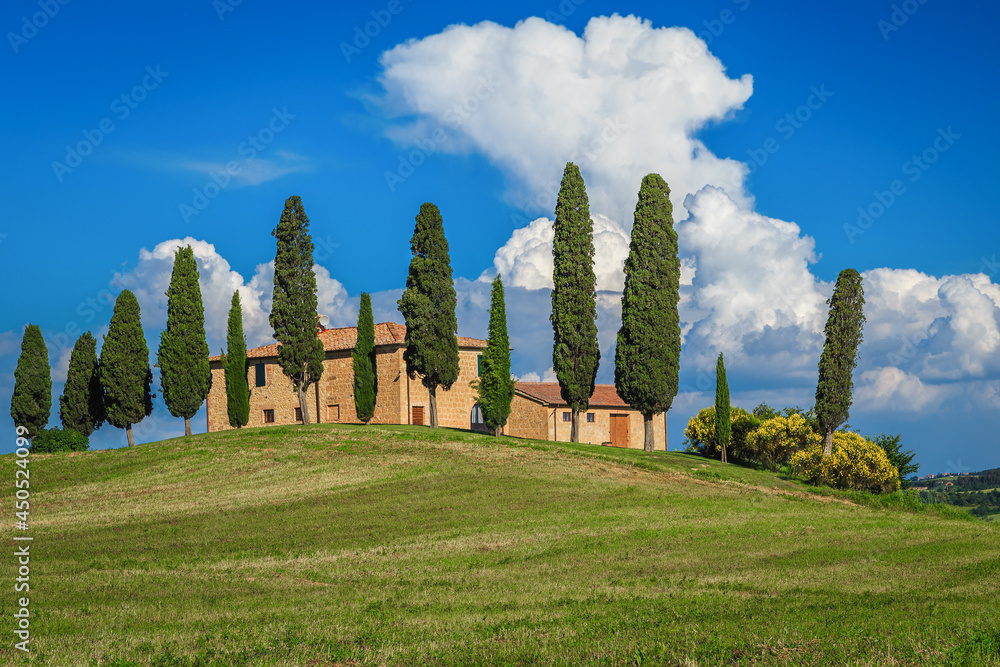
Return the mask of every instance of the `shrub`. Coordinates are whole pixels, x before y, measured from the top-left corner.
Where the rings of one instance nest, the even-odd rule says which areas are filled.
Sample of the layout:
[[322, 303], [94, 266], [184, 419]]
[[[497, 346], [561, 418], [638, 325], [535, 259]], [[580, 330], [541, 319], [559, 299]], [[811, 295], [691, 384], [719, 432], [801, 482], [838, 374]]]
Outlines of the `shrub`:
[[36, 453], [51, 453], [64, 452], [87, 451], [89, 447], [89, 439], [77, 431], [72, 429], [53, 428], [40, 430], [37, 436], [32, 439], [31, 452]]
[[746, 448], [751, 456], [770, 470], [776, 471], [787, 462], [793, 453], [809, 447], [813, 444], [821, 442], [821, 438], [812, 429], [807, 421], [802, 415], [794, 413], [788, 416], [776, 416], [763, 422], [760, 426], [748, 434], [746, 440]]
[[832, 455], [824, 461], [822, 440], [817, 440], [808, 447], [792, 455], [791, 464], [794, 471], [813, 484], [826, 480], [831, 486], [882, 493], [894, 491], [900, 488], [899, 474], [881, 447], [853, 432], [838, 431], [834, 433]]
[[[710, 455], [719, 455], [719, 450], [715, 435], [715, 405], [699, 411], [696, 416], [690, 419], [684, 433], [685, 437], [686, 451]], [[760, 425], [760, 421], [742, 408], [730, 407], [731, 435], [729, 452], [735, 460], [750, 461], [746, 446], [747, 435]]]

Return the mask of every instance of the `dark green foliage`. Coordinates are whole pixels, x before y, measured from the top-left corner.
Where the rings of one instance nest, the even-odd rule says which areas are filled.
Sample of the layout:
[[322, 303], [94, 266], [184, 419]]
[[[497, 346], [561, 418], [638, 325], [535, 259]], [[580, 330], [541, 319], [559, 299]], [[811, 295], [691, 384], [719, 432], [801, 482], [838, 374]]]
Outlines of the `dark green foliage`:
[[717, 383], [715, 408], [715, 427], [716, 441], [721, 450], [721, 462], [727, 462], [726, 451], [730, 444], [732, 425], [730, 419], [730, 397], [723, 357], [721, 352], [717, 361]]
[[104, 338], [99, 364], [99, 376], [104, 392], [104, 401], [107, 422], [113, 426], [126, 429], [130, 446], [134, 444], [131, 426], [141, 421], [152, 412], [151, 390], [152, 375], [149, 365], [149, 353], [142, 328], [139, 303], [133, 293], [124, 289], [117, 298], [108, 333]]
[[857, 362], [857, 351], [862, 339], [862, 330], [865, 319], [863, 311], [864, 299], [861, 275], [855, 269], [844, 269], [839, 275], [834, 291], [828, 302], [830, 309], [825, 329], [825, 343], [819, 364], [819, 376], [816, 394], [816, 414], [826, 439], [824, 449], [826, 455], [830, 455], [833, 432], [847, 420], [852, 399], [853, 386], [852, 375]]
[[240, 298], [238, 290], [233, 295], [228, 319], [227, 336], [227, 351], [221, 356], [226, 386], [228, 420], [231, 426], [239, 428], [247, 424], [249, 420], [249, 399], [250, 393], [247, 370], [247, 355]]
[[322, 342], [317, 335], [317, 289], [312, 257], [313, 245], [308, 230], [309, 222], [299, 196], [292, 196], [287, 199], [277, 227], [271, 232], [278, 242], [275, 260], [273, 303], [269, 319], [274, 332], [274, 336], [281, 344], [278, 350], [278, 363], [297, 391], [304, 424], [310, 423], [306, 389], [322, 377], [325, 354]]
[[79, 337], [71, 353], [66, 383], [60, 401], [60, 417], [64, 429], [72, 429], [87, 438], [104, 423], [104, 414], [103, 395], [98, 372], [98, 362], [96, 352], [96, 340], [89, 331]]
[[911, 463], [916, 454], [912, 451], [902, 452], [901, 447], [901, 433], [893, 436], [882, 433], [877, 436], [867, 438], [884, 450], [890, 462], [898, 470], [903, 489], [910, 488], [910, 483], [906, 481], [906, 477], [919, 470], [919, 464]]
[[30, 450], [33, 453], [50, 453], [87, 451], [89, 447], [89, 439], [77, 430], [66, 428], [62, 429], [53, 428], [51, 429], [41, 429], [32, 442]]
[[668, 186], [658, 174], [649, 174], [642, 181], [635, 211], [629, 253], [624, 266], [625, 280], [622, 302], [622, 325], [618, 333], [615, 363], [615, 384], [620, 397], [645, 416], [647, 427], [647, 450], [652, 451], [651, 415], [669, 410], [678, 390], [679, 363], [681, 336], [678, 310], [680, 270], [677, 235], [673, 228], [672, 211]]
[[514, 383], [510, 371], [511, 364], [504, 291], [501, 276], [497, 275], [492, 284], [488, 344], [483, 354], [482, 371], [478, 385], [479, 396], [478, 401], [486, 425], [494, 435], [499, 435], [510, 414], [514, 391]]
[[765, 402], [755, 407], [752, 411], [753, 416], [762, 422], [779, 415], [780, 413]]
[[436, 401], [436, 386], [450, 388], [459, 375], [459, 360], [457, 340], [456, 296], [450, 263], [449, 248], [444, 234], [442, 217], [437, 207], [431, 203], [423, 203], [420, 208], [411, 242], [412, 257], [407, 278], [406, 289], [397, 304], [407, 327], [404, 357], [410, 377], [422, 376], [422, 383], [430, 390], [430, 426], [437, 426]]
[[15, 426], [22, 426], [27, 429], [27, 438], [33, 438], [48, 423], [52, 400], [51, 395], [52, 387], [51, 374], [46, 344], [38, 325], [28, 324], [23, 335], [20, 354], [14, 375], [14, 388], [11, 403], [11, 415]]
[[357, 339], [352, 354], [354, 381], [354, 395], [357, 418], [367, 425], [374, 415], [377, 399], [377, 371], [374, 322], [370, 295], [362, 292], [357, 329]]
[[176, 249], [171, 279], [166, 295], [168, 300], [166, 329], [162, 332], [158, 355], [158, 366], [160, 370], [162, 394], [169, 412], [175, 417], [185, 418], [185, 435], [191, 435], [190, 420], [203, 405], [211, 387], [211, 372], [204, 323], [204, 310], [199, 281], [199, 275], [192, 247], [187, 246]]
[[579, 427], [579, 412], [587, 410], [589, 398], [593, 394], [600, 357], [596, 321], [596, 279], [593, 266], [593, 225], [589, 211], [589, 204], [583, 179], [576, 164], [567, 163], [557, 199], [553, 247], [554, 265], [551, 320], [554, 332], [553, 367], [560, 385], [561, 395], [573, 411], [571, 440], [578, 441]]

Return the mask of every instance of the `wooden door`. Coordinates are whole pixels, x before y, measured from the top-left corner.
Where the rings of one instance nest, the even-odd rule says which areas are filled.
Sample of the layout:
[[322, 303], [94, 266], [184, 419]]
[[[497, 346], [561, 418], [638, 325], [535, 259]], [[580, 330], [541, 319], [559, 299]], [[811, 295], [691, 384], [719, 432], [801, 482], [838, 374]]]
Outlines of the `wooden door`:
[[412, 406], [412, 412], [411, 423], [414, 425], [424, 425], [424, 406]]
[[629, 444], [628, 418], [628, 414], [610, 414], [610, 443], [615, 447], [628, 448]]

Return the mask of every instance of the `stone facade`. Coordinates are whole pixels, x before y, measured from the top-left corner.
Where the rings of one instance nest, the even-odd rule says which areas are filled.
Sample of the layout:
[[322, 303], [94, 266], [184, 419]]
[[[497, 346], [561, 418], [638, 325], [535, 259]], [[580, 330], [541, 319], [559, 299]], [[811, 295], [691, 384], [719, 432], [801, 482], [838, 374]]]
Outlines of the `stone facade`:
[[[403, 355], [405, 344], [405, 327], [394, 323], [376, 324], [376, 360], [378, 387], [375, 413], [371, 422], [388, 424], [429, 423], [429, 390], [418, 380], [407, 377]], [[326, 351], [323, 374], [318, 383], [311, 385], [308, 391], [311, 423], [359, 423], [354, 407], [352, 351], [356, 340], [356, 327], [324, 330], [318, 334]], [[298, 398], [290, 379], [285, 376], [277, 362], [277, 343], [248, 350], [248, 379], [250, 387], [250, 416], [248, 426], [301, 423]], [[487, 341], [459, 337], [459, 377], [449, 390], [437, 388], [438, 425], [469, 429], [477, 395], [469, 383], [478, 376], [479, 358]], [[207, 400], [207, 430], [211, 432], [230, 429], [224, 375], [220, 357], [212, 357], [210, 361], [213, 375], [212, 387]]]
[[[512, 436], [548, 440], [569, 441], [571, 430], [571, 411], [560, 395], [558, 383], [539, 383], [517, 382], [511, 413], [505, 433]], [[633, 409], [620, 398], [612, 385], [597, 385], [588, 407], [587, 413], [580, 413], [580, 442], [642, 449], [644, 445], [644, 426], [642, 414]], [[665, 450], [666, 434], [664, 417], [658, 414], [654, 419], [654, 450]], [[627, 434], [623, 433], [623, 428], [619, 426], [619, 441], [615, 442], [612, 421], [621, 418], [627, 425]], [[587, 415], [591, 415], [594, 421], [589, 421]]]
[[[371, 423], [392, 424], [429, 424], [429, 390], [418, 380], [407, 377], [403, 353], [405, 346], [405, 326], [393, 323], [376, 324], [376, 357], [378, 388], [375, 412]], [[358, 423], [354, 403], [352, 350], [356, 341], [356, 327], [319, 331], [326, 351], [322, 379], [308, 389], [310, 421], [314, 423]], [[248, 350], [248, 379], [250, 387], [250, 413], [248, 426], [259, 426], [301, 423], [297, 394], [277, 363], [277, 343]], [[535, 439], [569, 441], [571, 423], [563, 418], [571, 412], [560, 396], [558, 383], [517, 382], [508, 422], [503, 432], [510, 436]], [[597, 385], [587, 413], [581, 415], [581, 442], [643, 449], [644, 435], [642, 415], [623, 402], [612, 385]], [[475, 410], [477, 395], [470, 383], [479, 376], [479, 359], [486, 345], [484, 340], [458, 337], [460, 373], [450, 390], [437, 389], [438, 422], [440, 426], [467, 429], [485, 429]], [[211, 357], [212, 385], [207, 401], [207, 431], [212, 432], [231, 429], [228, 418], [224, 373], [220, 357]], [[655, 449], [664, 450], [665, 424], [662, 415], [654, 418]]]

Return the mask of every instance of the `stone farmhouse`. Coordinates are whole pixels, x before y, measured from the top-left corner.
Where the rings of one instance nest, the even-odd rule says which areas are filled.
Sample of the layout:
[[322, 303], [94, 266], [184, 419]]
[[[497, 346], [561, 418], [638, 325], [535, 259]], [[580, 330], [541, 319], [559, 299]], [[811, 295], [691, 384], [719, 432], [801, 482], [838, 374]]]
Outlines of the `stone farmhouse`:
[[[386, 321], [375, 325], [375, 342], [378, 389], [375, 412], [371, 424], [429, 424], [429, 392], [419, 380], [408, 378], [404, 358], [406, 326]], [[357, 337], [356, 326], [321, 330], [317, 334], [323, 343], [326, 354], [322, 378], [308, 389], [312, 419], [325, 423], [359, 423], [354, 406], [352, 353]], [[250, 409], [249, 427], [302, 423], [297, 394], [277, 363], [278, 342], [247, 350]], [[516, 437], [568, 441], [570, 434], [570, 410], [560, 395], [558, 383], [518, 382], [505, 434]], [[620, 398], [612, 385], [597, 385], [587, 413], [581, 416], [581, 442], [622, 447], [643, 448], [643, 417]], [[470, 383], [479, 376], [486, 340], [458, 336], [460, 375], [450, 390], [437, 389], [438, 420], [441, 426], [485, 431], [475, 392]], [[207, 431], [212, 432], [229, 429], [224, 374], [220, 356], [210, 357], [212, 384], [207, 400]], [[664, 449], [665, 429], [656, 428], [656, 449]]]

